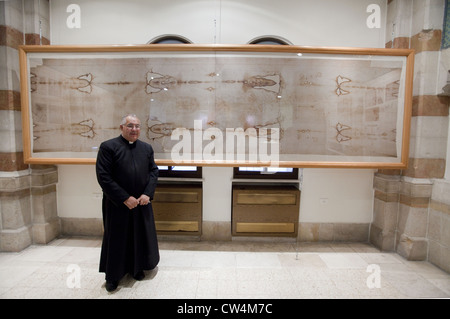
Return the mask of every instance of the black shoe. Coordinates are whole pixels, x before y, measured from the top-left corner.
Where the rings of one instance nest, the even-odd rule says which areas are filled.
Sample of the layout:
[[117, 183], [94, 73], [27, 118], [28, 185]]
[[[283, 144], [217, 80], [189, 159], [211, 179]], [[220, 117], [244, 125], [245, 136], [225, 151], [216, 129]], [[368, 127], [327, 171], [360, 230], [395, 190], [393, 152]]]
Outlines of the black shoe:
[[108, 292], [111, 292], [117, 289], [118, 285], [118, 282], [116, 281], [106, 281], [105, 287]]
[[145, 277], [145, 275], [143, 271], [141, 271], [132, 276], [135, 280], [139, 281], [144, 279]]

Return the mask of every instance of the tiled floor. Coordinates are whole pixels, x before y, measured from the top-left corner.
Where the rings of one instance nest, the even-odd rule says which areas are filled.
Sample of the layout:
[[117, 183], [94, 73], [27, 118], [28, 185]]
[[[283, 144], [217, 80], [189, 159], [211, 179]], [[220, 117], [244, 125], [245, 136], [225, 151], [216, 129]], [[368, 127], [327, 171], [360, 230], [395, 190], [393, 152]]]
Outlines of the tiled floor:
[[360, 243], [332, 243], [328, 244], [247, 242], [235, 241], [226, 243], [206, 242], [180, 242], [160, 241], [161, 262], [156, 269], [147, 273], [146, 279], [139, 282], [128, 276], [124, 277], [115, 293], [108, 293], [104, 287], [104, 274], [97, 272], [101, 241], [97, 239], [68, 238], [55, 240], [46, 246], [33, 245], [18, 253], [0, 253], [0, 298], [181, 298], [185, 299], [204, 298], [266, 298], [270, 299], [311, 298], [450, 298], [450, 275], [427, 262], [408, 261], [394, 253], [383, 253], [372, 246]]

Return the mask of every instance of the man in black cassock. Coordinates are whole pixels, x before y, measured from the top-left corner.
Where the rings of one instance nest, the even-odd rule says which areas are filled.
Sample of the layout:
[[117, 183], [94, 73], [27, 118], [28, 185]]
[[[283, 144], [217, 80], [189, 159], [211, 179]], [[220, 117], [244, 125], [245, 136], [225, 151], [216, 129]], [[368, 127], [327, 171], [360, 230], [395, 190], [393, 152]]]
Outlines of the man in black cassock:
[[124, 116], [120, 125], [122, 135], [104, 142], [100, 146], [97, 158], [96, 167], [97, 179], [103, 191], [102, 209], [104, 230], [99, 270], [105, 273], [107, 291], [114, 291], [122, 277], [128, 273], [137, 280], [141, 280], [145, 277], [144, 270], [150, 270], [156, 267], [159, 261], [159, 251], [153, 213], [151, 204], [157, 183], [158, 173], [158, 168], [154, 161], [154, 153], [151, 145], [142, 141], [138, 140], [140, 133], [140, 121], [135, 114]]

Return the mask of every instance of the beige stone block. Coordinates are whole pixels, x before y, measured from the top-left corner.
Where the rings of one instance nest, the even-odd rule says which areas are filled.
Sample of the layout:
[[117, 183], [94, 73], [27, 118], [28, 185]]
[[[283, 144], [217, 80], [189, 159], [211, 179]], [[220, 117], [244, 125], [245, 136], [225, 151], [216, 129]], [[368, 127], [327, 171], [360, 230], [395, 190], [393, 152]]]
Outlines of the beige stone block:
[[450, 214], [431, 208], [430, 209], [429, 222], [428, 227], [428, 231], [427, 235], [429, 240], [428, 260], [432, 263], [439, 267], [448, 272], [450, 271]]
[[416, 117], [412, 117], [411, 124], [410, 149], [409, 156], [416, 158], [446, 158], [446, 149], [448, 129], [448, 116], [418, 116]]
[[448, 247], [441, 246], [441, 264], [438, 266], [447, 272], [450, 273], [450, 248]]
[[432, 188], [433, 186], [431, 182], [427, 180], [425, 181], [418, 179], [414, 179], [403, 177], [402, 183], [401, 184], [400, 193], [404, 195], [406, 195], [410, 197], [421, 198], [427, 198], [431, 197], [432, 192]]
[[333, 229], [334, 241], [368, 242], [369, 238], [369, 224], [361, 223], [335, 223]]
[[427, 234], [427, 238], [433, 241], [440, 242], [441, 240], [441, 227], [442, 223], [441, 218], [441, 212], [435, 210], [431, 208], [430, 209], [429, 214], [429, 218]]
[[373, 222], [371, 222], [385, 231], [393, 231], [397, 228], [398, 210], [399, 204], [396, 202], [385, 202], [376, 198], [374, 199]]
[[442, 213], [441, 214], [441, 231], [440, 229], [441, 235], [441, 242], [443, 245], [444, 246], [450, 249], [450, 215]]
[[414, 64], [413, 96], [426, 95], [431, 95], [436, 94], [437, 80], [436, 71], [439, 64], [440, 52], [439, 50], [437, 51], [423, 51], [415, 55]]
[[22, 175], [13, 176], [5, 177], [0, 177], [0, 191], [14, 191], [24, 189], [28, 189], [30, 186], [30, 177], [27, 171], [22, 171]]
[[433, 264], [439, 267], [440, 267], [441, 261], [441, 245], [437, 242], [429, 240], [428, 253], [428, 261]]
[[319, 232], [320, 224], [318, 223], [299, 223], [298, 238], [301, 241], [306, 242], [310, 242], [319, 241]]
[[[6, 107], [8, 108], [16, 106], [17, 101], [17, 93], [9, 91], [3, 91], [0, 94], [0, 100], [2, 105], [0, 105], [0, 152], [6, 152], [4, 153], [15, 152], [23, 152], [22, 141], [21, 116], [21, 112], [16, 110], [6, 109], [1, 109]], [[8, 103], [8, 106], [3, 105]], [[19, 96], [19, 102], [20, 100], [20, 94]]]
[[374, 194], [374, 198], [378, 199], [385, 202], [393, 202], [397, 203], [399, 201], [399, 197], [400, 197], [398, 193], [385, 193], [378, 190], [375, 190]]
[[397, 247], [397, 253], [402, 256], [408, 260], [426, 260], [427, 256], [427, 251], [428, 243], [426, 239], [420, 238], [410, 237], [404, 234], [402, 234], [399, 239]]
[[32, 190], [33, 217], [33, 223], [46, 223], [47, 221], [57, 217], [57, 209], [56, 186], [51, 184], [50, 186], [40, 187], [33, 187]]
[[60, 232], [60, 225], [58, 217], [53, 219], [48, 222], [44, 223], [33, 224], [32, 229], [33, 239], [33, 243], [40, 244], [46, 244], [48, 243], [59, 236]]
[[449, 197], [450, 191], [450, 180], [436, 179], [433, 184], [432, 189], [432, 194], [431, 198], [436, 201], [449, 205], [450, 205], [450, 195]]
[[381, 249], [383, 241], [383, 232], [382, 228], [373, 223], [370, 225], [369, 242], [372, 244], [376, 247], [380, 249]]
[[384, 224], [384, 228], [389, 231], [395, 231], [397, 228], [399, 209], [399, 203], [386, 203], [385, 206], [385, 210], [384, 215], [385, 213]]
[[[448, 105], [450, 100], [448, 96], [439, 96], [434, 94], [432, 95], [427, 95], [413, 96], [412, 103], [412, 117], [423, 116], [439, 116], [448, 117], [449, 113]], [[447, 80], [447, 76], [445, 74], [445, 79], [443, 79], [441, 88], [445, 85]], [[446, 74], [448, 68], [444, 68]], [[444, 67], [443, 63], [441, 66]], [[450, 62], [450, 55], [449, 60]]]
[[334, 224], [332, 223], [320, 223], [319, 226], [319, 241], [332, 241], [334, 237]]
[[385, 206], [386, 202], [376, 198], [374, 198], [373, 215], [372, 225], [376, 225], [378, 228], [383, 229], [385, 226], [384, 218], [385, 216]]
[[31, 224], [31, 210], [30, 199], [28, 190], [18, 191], [20, 192], [7, 193], [3, 193], [0, 198], [1, 225], [3, 229], [9, 229], [13, 230]]
[[58, 176], [57, 167], [55, 166], [32, 166], [31, 175], [31, 185], [34, 186], [43, 186], [52, 184], [56, 184], [58, 181]]
[[442, 269], [445, 271], [450, 273], [450, 249], [436, 242], [432, 241], [429, 242], [428, 257], [428, 261], [433, 264]]
[[438, 30], [423, 30], [417, 34], [411, 37], [411, 48], [414, 49], [416, 54], [426, 51], [439, 51], [440, 46], [441, 42], [442, 30], [436, 29]]
[[103, 220], [100, 218], [64, 218], [60, 217], [61, 229], [61, 235], [68, 236], [103, 236]]
[[377, 225], [371, 224], [370, 227], [370, 233], [369, 242], [379, 249], [383, 251], [394, 251], [395, 249], [395, 231], [388, 231], [376, 226]]
[[20, 228], [12, 230], [0, 230], [0, 251], [9, 252], [18, 252], [31, 245], [32, 241], [32, 236], [31, 227], [25, 226]]
[[400, 193], [399, 201], [400, 203], [410, 207], [416, 207], [427, 208], [429, 207], [430, 199], [429, 197], [412, 197], [407, 195], [401, 194]]
[[299, 223], [298, 240], [304, 242], [332, 241], [333, 239], [334, 224], [330, 223]]
[[398, 192], [400, 188], [400, 176], [390, 175], [385, 175], [377, 173], [375, 173], [374, 180], [373, 185], [374, 183], [374, 189], [378, 190], [385, 193], [398, 193]]
[[24, 163], [23, 152], [0, 152], [0, 171], [9, 173], [10, 174], [20, 171], [25, 171], [28, 169], [28, 165]]
[[231, 233], [231, 222], [221, 221], [202, 221], [202, 230], [201, 239], [207, 241], [231, 241], [232, 238]]
[[429, 206], [430, 208], [443, 213], [450, 216], [450, 205], [448, 204], [447, 204], [433, 200], [431, 200]]
[[416, 158], [410, 157], [408, 161], [409, 161], [408, 168], [402, 171], [402, 175], [413, 178], [424, 178], [428, 179], [433, 178], [443, 178], [445, 171], [445, 159], [441, 158], [442, 159], [436, 158]]
[[420, 207], [411, 207], [407, 205], [400, 204], [398, 226], [398, 230], [400, 234], [406, 234], [413, 237], [426, 237], [427, 223], [428, 209]]

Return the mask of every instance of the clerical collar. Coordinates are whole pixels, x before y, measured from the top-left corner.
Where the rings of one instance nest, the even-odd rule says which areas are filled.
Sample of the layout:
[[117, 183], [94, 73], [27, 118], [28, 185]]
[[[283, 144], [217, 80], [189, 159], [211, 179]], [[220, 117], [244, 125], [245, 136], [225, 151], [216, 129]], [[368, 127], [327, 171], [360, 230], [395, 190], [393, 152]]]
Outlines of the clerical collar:
[[122, 134], [120, 135], [123, 140], [126, 141], [131, 145], [135, 143], [136, 142], [128, 141], [125, 137], [124, 138]]

